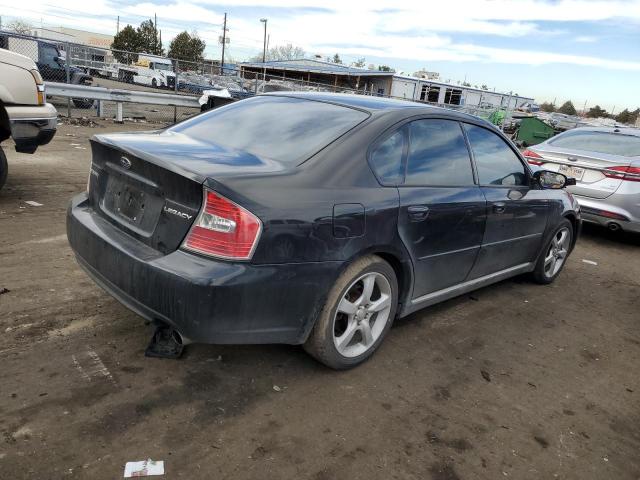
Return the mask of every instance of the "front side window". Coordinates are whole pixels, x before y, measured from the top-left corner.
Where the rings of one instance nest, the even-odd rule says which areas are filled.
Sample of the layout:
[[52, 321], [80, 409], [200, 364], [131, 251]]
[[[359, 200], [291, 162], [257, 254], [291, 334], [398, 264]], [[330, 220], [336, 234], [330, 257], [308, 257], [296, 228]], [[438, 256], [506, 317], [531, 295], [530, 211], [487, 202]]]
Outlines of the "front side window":
[[410, 139], [405, 185], [454, 186], [474, 185], [474, 181], [469, 153], [461, 128], [457, 121], [447, 120], [426, 119], [411, 122], [409, 126]]
[[370, 164], [380, 181], [385, 184], [394, 185], [402, 182], [402, 160], [405, 144], [405, 133], [403, 128], [390, 136], [377, 145], [373, 150], [370, 156]]
[[470, 145], [473, 152], [479, 179], [480, 185], [526, 185], [527, 181], [526, 169], [518, 157], [502, 138], [488, 129], [469, 124], [465, 124]]
[[41, 51], [42, 59], [42, 63], [52, 68], [56, 69], [61, 68], [56, 59], [58, 56], [58, 51], [54, 47], [50, 46], [43, 46]]

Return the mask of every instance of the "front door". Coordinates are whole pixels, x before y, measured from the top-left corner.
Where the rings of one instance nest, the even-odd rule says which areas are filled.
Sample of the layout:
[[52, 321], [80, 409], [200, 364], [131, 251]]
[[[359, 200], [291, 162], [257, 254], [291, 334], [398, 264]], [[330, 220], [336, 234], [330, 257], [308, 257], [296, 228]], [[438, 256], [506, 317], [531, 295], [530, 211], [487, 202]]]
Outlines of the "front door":
[[436, 119], [419, 119], [405, 126], [409, 141], [404, 182], [398, 186], [400, 203], [398, 223], [399, 233], [411, 256], [414, 268], [414, 282], [413, 299], [463, 282], [467, 277], [480, 251], [486, 216], [486, 201], [479, 187], [475, 185], [471, 161], [461, 126], [457, 121]]
[[549, 203], [544, 192], [531, 187], [528, 170], [509, 144], [498, 134], [488, 129], [474, 125], [464, 124], [473, 157], [481, 190], [487, 201], [487, 219], [480, 253], [469, 278], [472, 279], [535, 261], [540, 249], [548, 217]]

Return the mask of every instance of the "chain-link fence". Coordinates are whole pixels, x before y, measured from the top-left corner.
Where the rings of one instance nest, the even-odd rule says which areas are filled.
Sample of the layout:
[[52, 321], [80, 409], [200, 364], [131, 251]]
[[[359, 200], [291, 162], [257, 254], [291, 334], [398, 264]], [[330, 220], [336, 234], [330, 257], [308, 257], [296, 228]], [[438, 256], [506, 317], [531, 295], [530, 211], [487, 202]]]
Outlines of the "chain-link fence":
[[[391, 97], [391, 73], [383, 80], [360, 81], [355, 68], [356, 74], [331, 82], [326, 77], [309, 72], [290, 75], [270, 73], [260, 68], [222, 67], [218, 61], [207, 60], [191, 62], [137, 52], [130, 52], [84, 45], [61, 40], [23, 35], [0, 30], [0, 47], [28, 56], [36, 62], [44, 81], [106, 87], [114, 89], [137, 90], [201, 96], [207, 90], [217, 97], [239, 99], [262, 93], [282, 91], [315, 91]], [[505, 108], [482, 101], [482, 94], [476, 105], [463, 105], [462, 89], [447, 88], [448, 95], [434, 95], [436, 88], [422, 86], [423, 94], [409, 100], [463, 111], [480, 116], [501, 125], [507, 124], [511, 116], [511, 101]], [[123, 103], [124, 120], [165, 124], [181, 120], [199, 112], [197, 108], [129, 103]], [[61, 115], [73, 118], [116, 118], [116, 102], [99, 102], [90, 98], [67, 98], [54, 96], [47, 99], [56, 106]], [[389, 82], [383, 89], [380, 82]]]

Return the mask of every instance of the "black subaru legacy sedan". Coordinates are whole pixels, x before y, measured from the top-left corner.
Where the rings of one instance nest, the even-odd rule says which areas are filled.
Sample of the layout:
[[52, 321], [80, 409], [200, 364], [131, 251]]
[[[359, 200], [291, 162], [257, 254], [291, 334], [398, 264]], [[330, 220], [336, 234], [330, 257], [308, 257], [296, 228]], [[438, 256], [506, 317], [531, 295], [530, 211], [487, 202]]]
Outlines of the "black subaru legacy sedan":
[[66, 233], [79, 263], [98, 284], [134, 312], [172, 331], [175, 341], [225, 344], [256, 343], [302, 344], [312, 356], [334, 369], [356, 366], [372, 355], [389, 331], [394, 318], [515, 275], [527, 273], [540, 284], [556, 279], [575, 243], [581, 224], [579, 206], [563, 188], [573, 180], [551, 171], [532, 172], [516, 148], [500, 131], [477, 117], [410, 102], [340, 94], [280, 93], [259, 96], [215, 109], [161, 131], [99, 135], [92, 139], [92, 162], [87, 191], [72, 199], [68, 212]]

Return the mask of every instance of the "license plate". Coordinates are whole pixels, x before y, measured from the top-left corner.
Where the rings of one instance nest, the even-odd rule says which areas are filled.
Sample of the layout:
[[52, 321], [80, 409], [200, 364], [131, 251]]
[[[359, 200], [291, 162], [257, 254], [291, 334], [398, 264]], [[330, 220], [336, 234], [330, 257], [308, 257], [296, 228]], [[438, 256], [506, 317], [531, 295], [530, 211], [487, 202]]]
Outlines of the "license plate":
[[560, 165], [559, 169], [559, 173], [561, 173], [568, 177], [574, 178], [578, 181], [582, 180], [585, 170], [584, 168], [577, 167], [565, 165]]
[[117, 180], [110, 182], [109, 186], [110, 194], [112, 195], [113, 205], [112, 210], [117, 214], [136, 224], [140, 224], [145, 208], [145, 193], [142, 191], [123, 182]]

